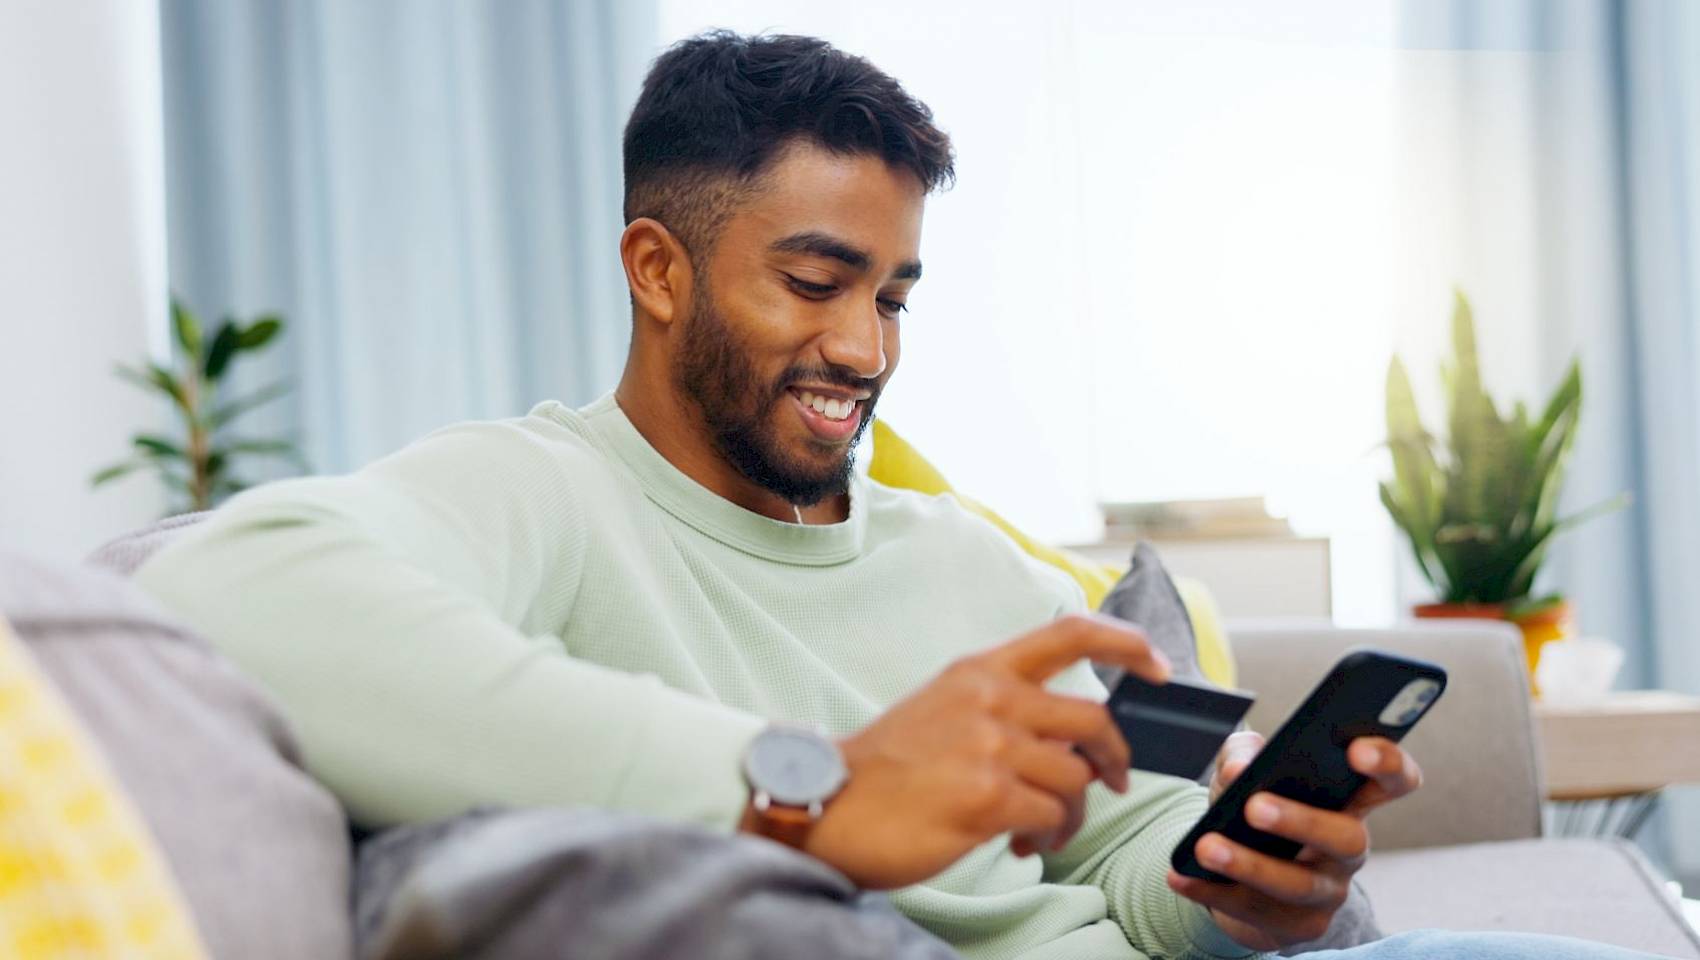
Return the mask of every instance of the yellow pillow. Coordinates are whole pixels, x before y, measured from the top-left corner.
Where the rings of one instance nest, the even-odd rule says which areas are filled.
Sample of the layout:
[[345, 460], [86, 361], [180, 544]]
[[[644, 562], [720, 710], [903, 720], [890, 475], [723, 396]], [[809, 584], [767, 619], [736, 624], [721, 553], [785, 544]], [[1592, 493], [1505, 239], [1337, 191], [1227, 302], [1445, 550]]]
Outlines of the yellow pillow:
[[56, 690], [0, 618], [0, 956], [25, 960], [80, 960], [113, 956], [146, 960], [202, 960], [205, 955], [177, 889], [142, 822]]
[[[1096, 563], [1075, 553], [1037, 542], [980, 502], [956, 491], [936, 468], [880, 418], [873, 423], [873, 453], [869, 470], [870, 478], [885, 485], [932, 495], [950, 493], [967, 509], [994, 524], [1031, 556], [1063, 571], [1081, 585], [1089, 608], [1095, 610], [1126, 570], [1121, 567]], [[1219, 614], [1207, 588], [1195, 581], [1179, 578], [1175, 582], [1194, 628], [1200, 669], [1209, 680], [1226, 687], [1235, 686], [1235, 666]]]

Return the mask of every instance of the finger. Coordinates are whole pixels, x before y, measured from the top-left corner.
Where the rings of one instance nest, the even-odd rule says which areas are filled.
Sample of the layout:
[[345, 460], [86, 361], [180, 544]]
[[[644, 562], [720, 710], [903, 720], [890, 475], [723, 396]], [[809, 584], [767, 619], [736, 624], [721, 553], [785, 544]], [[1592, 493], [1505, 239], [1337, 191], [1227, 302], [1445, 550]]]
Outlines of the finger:
[[1130, 786], [1131, 752], [1119, 730], [1112, 725], [1098, 735], [1073, 743], [1073, 749], [1091, 765], [1099, 779], [1117, 793], [1125, 794]]
[[1006, 762], [1018, 778], [1028, 785], [1051, 794], [1067, 802], [1079, 796], [1096, 776], [1092, 766], [1066, 744], [1023, 737], [1014, 740], [1007, 750]]
[[1057, 832], [1041, 839], [1040, 850], [1062, 850], [1086, 822], [1086, 788], [1098, 775], [1069, 744], [1058, 741], [1030, 741], [1030, 746], [1023, 746], [1022, 751], [1027, 751], [1027, 757], [1015, 764], [1017, 775], [1028, 783], [1059, 797], [1068, 808], [1068, 818]]
[[1261, 927], [1270, 915], [1270, 902], [1264, 897], [1235, 884], [1215, 882], [1181, 874], [1171, 868], [1167, 877], [1169, 887], [1184, 896], [1204, 906], [1222, 911], [1244, 922]]
[[1180, 895], [1253, 928], [1269, 941], [1258, 949], [1274, 950], [1282, 944], [1291, 944], [1316, 939], [1326, 932], [1331, 914], [1324, 908], [1297, 908], [1275, 901], [1256, 891], [1237, 884], [1217, 883], [1183, 875], [1171, 869], [1166, 877], [1168, 886]]
[[1013, 835], [1010, 848], [1019, 856], [1025, 856], [1034, 853], [1059, 850], [1067, 846], [1078, 832], [1085, 820], [1085, 800], [1083, 794], [1078, 794], [1065, 801], [1067, 816], [1062, 826], [1052, 832]]
[[998, 816], [999, 824], [993, 832], [1012, 832], [1018, 839], [1037, 848], [1039, 841], [1055, 835], [1068, 824], [1069, 811], [1065, 802], [1049, 792], [1016, 782], [1007, 792]]
[[1409, 794], [1421, 786], [1422, 772], [1415, 760], [1397, 744], [1384, 738], [1367, 737], [1354, 740], [1348, 750], [1348, 760], [1352, 768], [1369, 779], [1348, 804], [1346, 812], [1360, 817], [1376, 807]]
[[1103, 703], [1088, 698], [1050, 692], [1040, 687], [1024, 684], [1012, 684], [1013, 689], [1002, 707], [1003, 718], [1020, 726], [1038, 736], [1073, 742], [1092, 737], [1106, 728], [1115, 729], [1110, 713]]
[[1223, 780], [1225, 785], [1233, 780], [1261, 750], [1265, 742], [1262, 734], [1249, 730], [1243, 730], [1230, 734], [1216, 758], [1217, 776]]
[[1101, 704], [1087, 699], [1050, 693], [1036, 688], [1025, 688], [1011, 696], [1005, 712], [1005, 719], [1038, 737], [1071, 743], [1096, 772], [1099, 779], [1118, 792], [1126, 792], [1130, 762], [1129, 748], [1106, 708]]
[[1308, 865], [1269, 856], [1235, 843], [1218, 833], [1208, 833], [1196, 843], [1195, 854], [1201, 864], [1247, 888], [1286, 904], [1305, 907], [1336, 906], [1345, 899], [1345, 881], [1324, 866]]
[[1052, 795], [1064, 803], [1067, 815], [1062, 825], [1053, 833], [1027, 837], [1037, 849], [1046, 850], [1057, 849], [1066, 844], [1083, 823], [1085, 806], [1084, 789], [1096, 778], [1093, 768], [1066, 743], [1023, 738], [1014, 742], [1009, 749], [1007, 762], [1017, 777], [1028, 785]]
[[1259, 792], [1249, 799], [1245, 808], [1246, 821], [1257, 829], [1299, 842], [1315, 853], [1354, 869], [1362, 863], [1368, 852], [1369, 834], [1360, 817], [1320, 809], [1266, 792]]
[[1028, 679], [1042, 682], [1081, 659], [1090, 659], [1120, 666], [1152, 683], [1166, 682], [1172, 672], [1167, 658], [1148, 643], [1143, 633], [1128, 623], [1107, 617], [1079, 614], [1067, 616], [991, 651], [987, 658]]
[[1261, 734], [1247, 730], [1231, 734], [1218, 753], [1216, 760], [1216, 771], [1211, 783], [1211, 795], [1213, 802], [1226, 787], [1238, 777], [1261, 750], [1265, 742]]
[[1086, 805], [1084, 793], [1075, 796], [1069, 806], [1069, 815], [1064, 825], [1051, 840], [1050, 850], [1061, 850], [1069, 844], [1084, 824], [1086, 815]]

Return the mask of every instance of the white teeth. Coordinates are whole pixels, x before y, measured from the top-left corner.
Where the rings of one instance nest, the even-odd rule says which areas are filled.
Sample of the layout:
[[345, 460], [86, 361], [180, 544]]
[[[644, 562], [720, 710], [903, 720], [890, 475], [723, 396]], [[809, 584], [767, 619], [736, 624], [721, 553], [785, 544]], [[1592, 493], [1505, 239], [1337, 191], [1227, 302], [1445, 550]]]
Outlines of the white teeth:
[[858, 401], [852, 400], [842, 400], [816, 395], [811, 392], [799, 390], [797, 395], [804, 405], [812, 408], [825, 417], [832, 420], [843, 420], [848, 418], [854, 411]]

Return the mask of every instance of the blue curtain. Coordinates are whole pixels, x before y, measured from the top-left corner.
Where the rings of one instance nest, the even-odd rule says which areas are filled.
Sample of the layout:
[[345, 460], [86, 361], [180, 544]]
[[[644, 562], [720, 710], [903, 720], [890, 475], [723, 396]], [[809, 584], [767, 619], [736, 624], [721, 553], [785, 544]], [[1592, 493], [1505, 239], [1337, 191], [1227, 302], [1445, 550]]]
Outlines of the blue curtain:
[[545, 397], [581, 403], [614, 385], [626, 350], [630, 311], [615, 244], [622, 227], [619, 135], [656, 42], [652, 5], [618, 0], [509, 0], [500, 4], [420, 0], [291, 0], [167, 0], [162, 4], [171, 279], [175, 290], [206, 315], [279, 310], [290, 323], [287, 338], [254, 369], [236, 372], [238, 390], [285, 377], [296, 390], [251, 423], [251, 430], [294, 433], [318, 471], [348, 470], [457, 419], [514, 416]]
[[[1632, 413], [1622, 450], [1635, 463], [1633, 488], [1640, 505], [1635, 538], [1620, 560], [1641, 565], [1641, 678], [1649, 683], [1700, 694], [1700, 433], [1700, 8], [1683, 0], [1660, 2], [1633, 2], [1618, 7], [1619, 103], [1622, 112], [1621, 173], [1626, 268], [1625, 324], [1617, 335], [1630, 362], [1610, 386], [1627, 396]], [[1690, 788], [1670, 803], [1666, 825], [1674, 862], [1691, 896], [1700, 891], [1700, 790]], [[1669, 744], [1675, 750], [1700, 750], [1700, 744]], [[1589, 568], [1578, 565], [1571, 577], [1587, 577]]]
[[[1537, 268], [1523, 291], [1539, 308], [1538, 349], [1552, 383], [1573, 352], [1581, 355], [1585, 383], [1584, 416], [1566, 495], [1572, 510], [1624, 489], [1636, 498], [1631, 509], [1568, 534], [1551, 556], [1549, 584], [1575, 599], [1584, 632], [1613, 639], [1626, 647], [1629, 661], [1619, 685], [1700, 692], [1700, 341], [1700, 6], [1685, 0], [1501, 0], [1441, 3], [1410, 0], [1402, 8], [1402, 36], [1409, 48], [1458, 51], [1454, 111], [1467, 118], [1458, 129], [1478, 132], [1504, 120], [1508, 73], [1526, 121], [1530, 227], [1496, 222], [1511, 208], [1491, 202], [1505, 185], [1482, 181], [1467, 188], [1480, 200], [1466, 241], [1490, 249], [1497, 238], [1535, 235]], [[1664, 820], [1648, 835], [1650, 850], [1683, 877], [1691, 894], [1700, 887], [1700, 796], [1693, 789], [1673, 793]], [[1465, 134], [1458, 148], [1469, 154], [1495, 138]], [[1464, 168], [1489, 165], [1467, 154]], [[1695, 744], [1670, 744], [1672, 750], [1694, 750]]]

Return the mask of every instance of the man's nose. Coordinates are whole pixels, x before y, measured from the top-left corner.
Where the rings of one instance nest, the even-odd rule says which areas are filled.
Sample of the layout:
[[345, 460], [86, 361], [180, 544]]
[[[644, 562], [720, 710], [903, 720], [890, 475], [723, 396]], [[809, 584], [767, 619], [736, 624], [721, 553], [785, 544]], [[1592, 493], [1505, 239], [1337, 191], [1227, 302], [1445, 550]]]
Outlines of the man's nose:
[[877, 303], [871, 300], [863, 307], [859, 305], [847, 313], [823, 343], [823, 358], [831, 364], [850, 369], [863, 379], [873, 379], [882, 374], [886, 366], [886, 356], [884, 350], [884, 331]]

